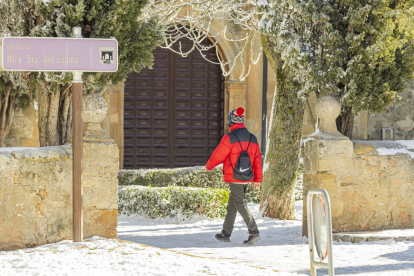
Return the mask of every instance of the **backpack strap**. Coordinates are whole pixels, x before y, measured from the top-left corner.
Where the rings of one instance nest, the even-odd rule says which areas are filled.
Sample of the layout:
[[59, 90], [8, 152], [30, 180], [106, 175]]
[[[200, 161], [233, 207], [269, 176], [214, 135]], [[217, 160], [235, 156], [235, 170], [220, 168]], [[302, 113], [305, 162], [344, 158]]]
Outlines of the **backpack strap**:
[[249, 139], [249, 143], [247, 148], [246, 149], [246, 150], [243, 149], [240, 141], [238, 137], [235, 133], [233, 133], [236, 137], [242, 150], [242, 152], [247, 152], [249, 148], [251, 141], [252, 136], [251, 132], [249, 135], [250, 135]]
[[248, 150], [251, 142], [252, 134], [250, 134], [248, 148], [247, 146], [246, 153]]
[[231, 166], [234, 172], [235, 168], [232, 164], [230, 157], [230, 155], [228, 155], [228, 156], [230, 163]]
[[233, 133], [236, 137], [242, 150], [242, 153], [244, 151], [242, 147], [241, 143], [238, 137], [235, 133]]
[[[228, 132], [228, 135], [232, 134], [236, 136], [237, 139], [242, 150], [242, 152], [247, 152], [249, 148], [251, 142], [252, 134], [250, 133], [248, 148], [247, 146], [246, 151], [243, 150], [245, 149], [243, 149], [240, 141], [238, 137], [235, 133], [230, 132], [229, 134]], [[231, 166], [234, 172], [235, 168], [232, 163], [230, 157], [230, 155], [228, 155], [228, 156], [230, 163]]]
[[249, 139], [249, 143], [247, 148], [246, 149], [246, 150], [243, 149], [240, 141], [238, 137], [235, 133], [231, 133], [235, 135], [237, 139], [242, 150], [242, 152], [247, 152], [250, 145], [251, 141], [252, 134], [250, 132], [249, 136], [250, 135]]

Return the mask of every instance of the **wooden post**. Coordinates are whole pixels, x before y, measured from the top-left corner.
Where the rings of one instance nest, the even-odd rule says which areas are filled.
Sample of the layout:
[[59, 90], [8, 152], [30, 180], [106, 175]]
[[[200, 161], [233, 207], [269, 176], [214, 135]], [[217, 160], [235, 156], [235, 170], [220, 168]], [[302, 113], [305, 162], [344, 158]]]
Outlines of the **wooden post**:
[[[82, 182], [83, 160], [83, 134], [82, 123], [83, 125], [82, 116], [82, 89], [83, 85], [82, 80], [82, 72], [73, 72], [72, 92], [73, 128], [73, 136], [72, 140], [73, 148], [73, 242], [79, 242], [83, 241], [83, 191]], [[81, 38], [81, 27], [73, 27], [73, 37]]]

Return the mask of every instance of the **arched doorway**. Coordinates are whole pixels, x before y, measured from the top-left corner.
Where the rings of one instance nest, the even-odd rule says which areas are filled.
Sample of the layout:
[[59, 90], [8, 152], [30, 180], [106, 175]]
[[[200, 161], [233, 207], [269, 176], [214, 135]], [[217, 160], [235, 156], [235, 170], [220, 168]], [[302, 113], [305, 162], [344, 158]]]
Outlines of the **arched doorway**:
[[[223, 135], [224, 80], [220, 66], [206, 61], [196, 49], [185, 58], [167, 49], [157, 48], [154, 52], [154, 64], [153, 69], [144, 69], [139, 73], [133, 72], [128, 75], [125, 84], [124, 111], [124, 169], [143, 168], [168, 168], [204, 165]], [[183, 51], [192, 46], [190, 40], [184, 38], [180, 40]], [[210, 60], [217, 60], [216, 52], [213, 47], [207, 54]], [[211, 46], [211, 42], [206, 39], [205, 44]]]

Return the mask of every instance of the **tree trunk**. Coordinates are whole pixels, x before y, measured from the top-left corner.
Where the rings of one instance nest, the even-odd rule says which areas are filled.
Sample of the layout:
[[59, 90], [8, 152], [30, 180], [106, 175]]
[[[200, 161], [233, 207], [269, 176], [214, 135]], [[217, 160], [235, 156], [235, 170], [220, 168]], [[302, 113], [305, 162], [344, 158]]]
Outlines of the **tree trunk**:
[[342, 111], [340, 115], [336, 120], [337, 128], [339, 132], [340, 132], [344, 135], [352, 139], [353, 128], [354, 120], [354, 115], [352, 111], [352, 108], [348, 107], [345, 107]]
[[60, 134], [58, 130], [58, 119], [59, 109], [60, 103], [59, 105], [60, 95], [60, 90], [56, 90], [51, 92], [50, 97], [50, 103], [48, 112], [46, 134], [48, 138], [48, 142], [47, 146], [52, 146], [59, 145], [60, 138]]
[[71, 121], [70, 119], [72, 114], [70, 109], [71, 103], [71, 98], [72, 94], [70, 92], [69, 94], [70, 88], [72, 86], [68, 86], [63, 92], [61, 97], [62, 99], [60, 103], [60, 110], [62, 111], [59, 116], [59, 131], [61, 135], [60, 136], [60, 144], [65, 144], [71, 136], [68, 136], [68, 133], [71, 133], [70, 128], [71, 130], [71, 124], [70, 126]]
[[267, 150], [265, 158], [264, 173], [264, 178], [262, 184], [262, 192], [261, 209], [263, 209], [263, 215], [271, 218], [290, 219], [295, 219], [295, 193], [296, 179], [300, 155], [302, 132], [304, 109], [304, 102], [297, 97], [298, 85], [292, 82], [287, 66], [283, 69], [283, 63], [273, 51], [271, 44], [266, 37], [262, 37], [263, 44], [270, 64], [276, 73], [276, 88], [272, 111]]
[[67, 143], [68, 133], [68, 123], [70, 120], [71, 115], [69, 106], [70, 104], [71, 93], [69, 93], [70, 86], [62, 87], [58, 86], [58, 87], [50, 90], [44, 83], [39, 90], [38, 104], [39, 102], [38, 114], [39, 138], [41, 147], [48, 146], [53, 146]]
[[4, 147], [6, 146], [5, 142], [6, 138], [10, 131], [14, 115], [14, 105], [15, 95], [12, 94], [12, 86], [6, 88], [6, 90], [2, 93], [0, 93], [0, 147]]
[[46, 130], [48, 114], [49, 103], [50, 101], [49, 97], [49, 93], [45, 86], [46, 85], [39, 85], [38, 90], [38, 118], [39, 138], [39, 142], [41, 147], [47, 146], [48, 144], [48, 138], [46, 134]]

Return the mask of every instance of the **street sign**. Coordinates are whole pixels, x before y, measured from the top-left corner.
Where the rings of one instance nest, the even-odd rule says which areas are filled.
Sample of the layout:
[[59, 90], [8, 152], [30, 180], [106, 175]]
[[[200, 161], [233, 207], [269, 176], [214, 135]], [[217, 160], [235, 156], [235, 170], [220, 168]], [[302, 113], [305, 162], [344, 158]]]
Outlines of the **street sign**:
[[0, 44], [0, 66], [3, 70], [12, 71], [38, 71], [71, 72], [76, 71], [85, 72], [115, 72], [118, 68], [118, 42], [114, 39], [95, 39], [73, 38], [55, 38], [33, 37], [5, 37]]
[[82, 38], [80, 27], [73, 27], [72, 32], [73, 38], [26, 37], [10, 37], [0, 38], [0, 71], [39, 71], [62, 72], [72, 72], [73, 76], [72, 87], [72, 103], [73, 161], [73, 174], [72, 178], [73, 184], [73, 242], [81, 242], [83, 239], [83, 189], [82, 182], [83, 160], [82, 97], [83, 87], [82, 72], [114, 72], [118, 70], [118, 43], [116, 39], [86, 39]]

